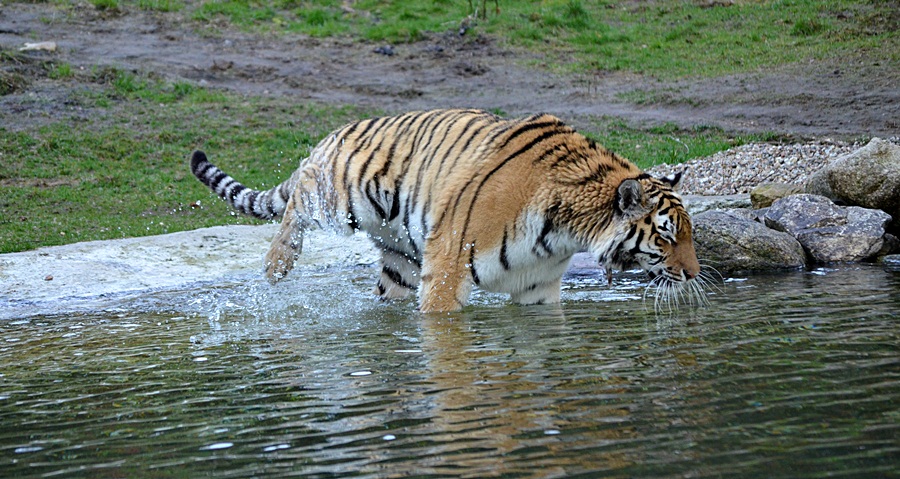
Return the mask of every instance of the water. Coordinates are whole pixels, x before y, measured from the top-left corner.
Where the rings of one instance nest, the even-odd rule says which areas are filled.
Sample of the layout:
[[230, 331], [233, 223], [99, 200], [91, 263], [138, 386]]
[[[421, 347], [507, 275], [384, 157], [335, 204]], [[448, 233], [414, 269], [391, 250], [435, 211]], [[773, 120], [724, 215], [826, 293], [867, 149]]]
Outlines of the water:
[[885, 477], [900, 474], [900, 350], [900, 275], [872, 266], [846, 266], [783, 275], [728, 278], [707, 308], [654, 316], [651, 301], [643, 302], [639, 276], [619, 278], [613, 290], [587, 277], [567, 280], [563, 307], [516, 307], [492, 295], [477, 295], [473, 306], [460, 313], [429, 318], [415, 312], [413, 301], [385, 305], [370, 298], [375, 269], [352, 267], [306, 272], [279, 286], [280, 296], [258, 279], [186, 292], [166, 292], [117, 300], [102, 312], [25, 317], [0, 322], [0, 476], [5, 477], [507, 477], [790, 477]]

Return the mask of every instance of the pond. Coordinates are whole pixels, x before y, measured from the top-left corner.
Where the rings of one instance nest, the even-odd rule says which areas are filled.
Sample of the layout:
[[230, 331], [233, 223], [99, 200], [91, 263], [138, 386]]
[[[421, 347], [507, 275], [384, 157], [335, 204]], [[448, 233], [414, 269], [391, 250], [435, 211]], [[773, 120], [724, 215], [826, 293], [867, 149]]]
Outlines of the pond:
[[659, 317], [643, 297], [644, 277], [625, 274], [610, 287], [588, 275], [567, 278], [561, 307], [517, 307], [496, 296], [477, 294], [473, 305], [459, 313], [426, 317], [416, 312], [413, 301], [384, 305], [370, 296], [375, 270], [371, 267], [309, 268], [273, 289], [258, 278], [106, 300], [98, 310], [0, 320], [0, 476], [7, 477], [475, 477], [882, 477], [898, 473], [900, 450], [900, 275], [869, 265], [852, 265], [775, 275], [725, 278], [706, 306]]

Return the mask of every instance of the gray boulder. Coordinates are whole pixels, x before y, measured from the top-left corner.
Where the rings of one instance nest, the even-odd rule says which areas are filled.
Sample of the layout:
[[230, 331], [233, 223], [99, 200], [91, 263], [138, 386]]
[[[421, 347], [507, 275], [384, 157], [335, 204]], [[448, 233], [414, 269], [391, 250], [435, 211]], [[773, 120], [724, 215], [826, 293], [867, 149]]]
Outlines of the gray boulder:
[[789, 234], [773, 230], [754, 220], [751, 210], [712, 210], [695, 215], [692, 219], [695, 248], [702, 264], [712, 266], [721, 273], [737, 271], [762, 271], [803, 268], [806, 264], [806, 255], [800, 243]]
[[765, 224], [771, 228], [788, 233], [796, 239], [816, 262], [846, 262], [866, 260], [878, 254], [884, 244], [885, 227], [891, 221], [891, 217], [883, 211], [858, 207], [844, 207], [836, 205], [826, 197], [815, 195], [803, 194], [791, 196], [775, 201], [764, 215]]
[[900, 218], [900, 146], [878, 138], [873, 138], [867, 145], [826, 165], [823, 169], [810, 176], [805, 186], [805, 192], [827, 197], [839, 203], [883, 210], [895, 218]]

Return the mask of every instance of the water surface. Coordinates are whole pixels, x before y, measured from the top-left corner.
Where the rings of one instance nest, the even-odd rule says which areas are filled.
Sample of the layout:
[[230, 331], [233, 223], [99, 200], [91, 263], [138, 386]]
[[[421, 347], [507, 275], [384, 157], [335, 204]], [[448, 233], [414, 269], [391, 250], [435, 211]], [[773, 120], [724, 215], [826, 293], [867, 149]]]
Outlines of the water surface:
[[658, 317], [642, 299], [641, 277], [623, 276], [611, 289], [590, 277], [567, 280], [563, 307], [517, 307], [496, 296], [479, 294], [464, 312], [438, 316], [418, 315], [412, 301], [385, 305], [369, 296], [376, 270], [363, 267], [306, 271], [274, 290], [256, 278], [232, 284], [122, 298], [100, 311], [19, 318], [0, 322], [0, 476], [7, 477], [579, 477], [884, 477], [899, 474], [900, 424], [900, 274], [864, 265], [767, 276], [728, 278], [706, 307]]

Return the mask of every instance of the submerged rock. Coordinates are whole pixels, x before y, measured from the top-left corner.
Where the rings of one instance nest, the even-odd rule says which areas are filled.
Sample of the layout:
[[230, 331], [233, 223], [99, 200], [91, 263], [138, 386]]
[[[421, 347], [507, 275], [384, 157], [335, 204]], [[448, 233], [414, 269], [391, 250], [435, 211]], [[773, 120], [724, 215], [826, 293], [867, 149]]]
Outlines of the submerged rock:
[[692, 218], [693, 225], [694, 241], [698, 256], [703, 264], [712, 266], [723, 273], [737, 271], [761, 271], [803, 268], [806, 264], [806, 256], [800, 243], [789, 234], [773, 230], [754, 220], [751, 210], [714, 210], [701, 213]]
[[838, 206], [824, 196], [803, 194], [791, 196], [775, 201], [765, 213], [764, 218], [767, 227], [788, 233], [796, 239], [816, 262], [849, 262], [869, 259], [878, 254], [884, 244], [885, 227], [891, 220], [891, 216], [880, 210], [857, 207], [846, 207]]

